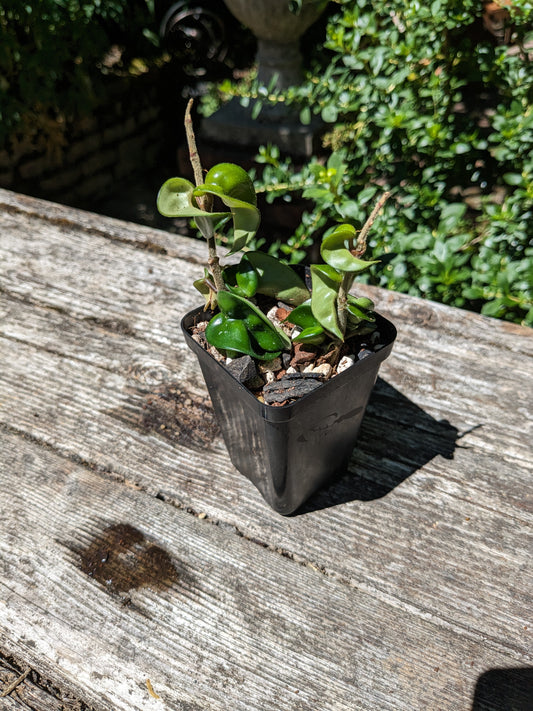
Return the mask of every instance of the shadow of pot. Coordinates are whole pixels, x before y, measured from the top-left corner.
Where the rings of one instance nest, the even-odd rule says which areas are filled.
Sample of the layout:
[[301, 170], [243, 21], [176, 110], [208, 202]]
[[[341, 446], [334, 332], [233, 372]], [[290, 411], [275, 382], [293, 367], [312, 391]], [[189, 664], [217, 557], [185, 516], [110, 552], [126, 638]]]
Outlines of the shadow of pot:
[[311, 495], [330, 481], [338, 471], [346, 467], [354, 447], [365, 410], [381, 364], [390, 355], [396, 335], [396, 329], [390, 321], [376, 313], [377, 325], [383, 347], [331, 379], [309, 394], [289, 404], [278, 407], [262, 403], [223, 366], [192, 338], [189, 330], [203, 311], [201, 307], [190, 312], [183, 318], [181, 325], [187, 344], [197, 356], [232, 464], [257, 487], [269, 505], [280, 514], [287, 515], [297, 510]]

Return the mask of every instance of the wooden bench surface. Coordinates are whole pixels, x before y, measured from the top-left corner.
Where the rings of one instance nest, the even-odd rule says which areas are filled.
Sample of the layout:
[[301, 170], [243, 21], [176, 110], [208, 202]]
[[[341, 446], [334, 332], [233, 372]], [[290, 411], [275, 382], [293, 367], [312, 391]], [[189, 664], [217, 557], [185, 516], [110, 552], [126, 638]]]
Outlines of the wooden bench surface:
[[361, 287], [400, 331], [393, 353], [382, 367], [348, 471], [293, 516], [284, 518], [270, 510], [254, 487], [232, 467], [213, 419], [197, 361], [181, 339], [179, 318], [199, 302], [191, 282], [201, 274], [205, 251], [201, 242], [75, 210], [0, 190], [0, 695], [0, 709], [127, 711], [174, 710], [371, 711], [530, 709], [533, 689], [532, 598], [532, 378], [533, 330], [381, 289]]

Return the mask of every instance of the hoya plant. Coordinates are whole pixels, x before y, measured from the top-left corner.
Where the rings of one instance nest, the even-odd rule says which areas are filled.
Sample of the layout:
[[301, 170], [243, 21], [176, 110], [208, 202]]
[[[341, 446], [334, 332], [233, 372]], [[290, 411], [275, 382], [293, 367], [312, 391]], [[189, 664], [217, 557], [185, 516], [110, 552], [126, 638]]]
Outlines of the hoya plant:
[[[387, 195], [381, 198], [360, 233], [348, 224], [338, 225], [329, 231], [322, 240], [320, 253], [324, 263], [310, 266], [311, 284], [309, 289], [304, 278], [278, 258], [247, 248], [259, 228], [260, 218], [253, 182], [245, 169], [232, 163], [222, 163], [214, 166], [204, 176], [196, 146], [189, 105], [187, 109], [185, 123], [195, 182], [182, 177], [171, 178], [162, 185], [157, 198], [158, 209], [164, 216], [193, 218], [208, 246], [208, 257], [203, 276], [193, 284], [204, 297], [206, 310], [212, 312], [205, 334], [208, 343], [230, 358], [244, 354], [259, 360], [272, 360], [285, 351], [290, 351], [293, 342], [320, 345], [338, 356], [344, 342], [351, 337], [372, 332], [375, 328], [374, 306], [370, 299], [349, 294], [355, 277], [377, 262], [363, 260], [368, 232]], [[284, 329], [269, 319], [261, 307], [269, 299], [287, 304], [289, 312], [286, 320], [295, 327], [290, 338]], [[228, 254], [242, 252], [240, 262], [222, 267], [216, 247], [222, 242], [229, 248]]]

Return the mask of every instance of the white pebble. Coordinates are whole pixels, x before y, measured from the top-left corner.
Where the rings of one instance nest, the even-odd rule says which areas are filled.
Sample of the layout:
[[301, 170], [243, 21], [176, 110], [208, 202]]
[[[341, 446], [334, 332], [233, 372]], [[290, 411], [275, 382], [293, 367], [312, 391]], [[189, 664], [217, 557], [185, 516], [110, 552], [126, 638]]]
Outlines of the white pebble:
[[341, 373], [349, 368], [353, 365], [355, 361], [355, 357], [351, 355], [347, 355], [342, 357], [337, 367], [337, 373]]
[[279, 307], [275, 306], [268, 311], [266, 315], [269, 320], [275, 325], [279, 327], [281, 326], [281, 324], [280, 320], [276, 316], [278, 308]]
[[332, 366], [328, 363], [323, 363], [315, 367], [313, 372], [318, 373], [324, 376], [325, 379], [327, 379], [331, 376], [332, 370]]

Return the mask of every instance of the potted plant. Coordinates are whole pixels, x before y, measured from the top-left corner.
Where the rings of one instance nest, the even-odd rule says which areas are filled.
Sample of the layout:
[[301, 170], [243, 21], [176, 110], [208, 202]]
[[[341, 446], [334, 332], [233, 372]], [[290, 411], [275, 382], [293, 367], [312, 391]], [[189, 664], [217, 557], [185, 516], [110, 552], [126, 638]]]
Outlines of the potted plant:
[[[397, 332], [393, 324], [375, 312], [370, 299], [349, 293], [355, 277], [375, 262], [363, 260], [367, 234], [387, 195], [382, 196], [360, 233], [348, 224], [338, 225], [323, 237], [320, 253], [325, 263], [313, 265], [303, 274], [266, 253], [245, 249], [261, 223], [252, 180], [242, 168], [228, 162], [212, 167], [204, 177], [195, 142], [189, 103], [185, 123], [195, 184], [182, 177], [168, 179], [161, 188], [156, 202], [162, 215], [192, 218], [207, 242], [208, 257], [203, 276], [194, 283], [206, 302], [182, 318], [182, 328], [186, 341], [197, 356], [231, 460], [237, 469], [254, 483], [268, 503], [278, 512], [289, 515], [347, 464], [381, 362], [389, 355]], [[230, 255], [243, 251], [240, 261], [222, 266], [216, 249], [220, 229], [225, 230]]]

